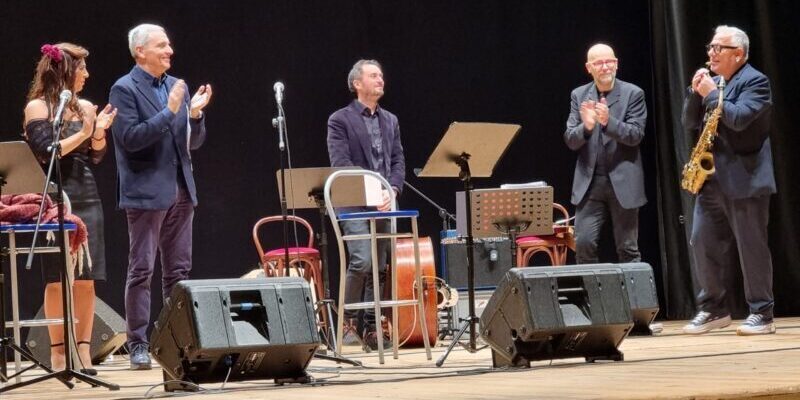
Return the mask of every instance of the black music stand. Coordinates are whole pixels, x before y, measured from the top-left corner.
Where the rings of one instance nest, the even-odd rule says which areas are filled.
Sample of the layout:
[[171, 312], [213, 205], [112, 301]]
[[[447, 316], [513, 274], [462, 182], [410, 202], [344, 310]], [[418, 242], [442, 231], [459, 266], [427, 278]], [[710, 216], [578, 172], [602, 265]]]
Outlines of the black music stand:
[[0, 195], [4, 194], [15, 194], [34, 193], [39, 192], [44, 185], [45, 177], [41, 167], [27, 144], [23, 141], [12, 141], [8, 142], [0, 142]]
[[[319, 212], [320, 228], [316, 236], [319, 248], [322, 265], [324, 299], [319, 299], [320, 306], [325, 307], [328, 323], [326, 335], [327, 347], [336, 354], [338, 352], [332, 314], [333, 301], [330, 294], [330, 282], [328, 260], [327, 213], [323, 191], [325, 183], [330, 175], [335, 171], [349, 169], [361, 169], [358, 167], [313, 167], [309, 168], [296, 168], [286, 169], [283, 174], [281, 170], [276, 171], [280, 198], [285, 199], [287, 209], [306, 209], [317, 208]], [[365, 196], [363, 181], [360, 177], [346, 177], [340, 179], [354, 189], [342, 191], [332, 197], [335, 204], [345, 206], [364, 206]], [[353, 365], [360, 366], [359, 362], [336, 356], [333, 361], [342, 361]], [[326, 358], [322, 355], [317, 354], [318, 358]]]
[[[550, 235], [554, 233], [552, 216], [553, 210], [553, 188], [548, 186], [533, 186], [527, 187], [483, 189], [474, 190], [471, 197], [472, 224], [471, 229], [473, 237], [480, 238], [494, 237], [504, 235], [509, 236], [512, 266], [517, 266], [516, 251], [517, 247], [516, 240], [518, 235]], [[466, 234], [467, 230], [463, 218], [459, 218], [457, 227], [460, 234]]]
[[[38, 162], [27, 144], [22, 141], [0, 142], [0, 197], [4, 194], [12, 195], [38, 192], [44, 186], [45, 176]], [[4, 297], [4, 290], [0, 289], [0, 340], [0, 381], [5, 382], [22, 372], [32, 368], [39, 367], [49, 373], [53, 372], [50, 368], [38, 361], [31, 353], [20, 346], [11, 338], [6, 336]], [[32, 362], [32, 366], [25, 369], [9, 377], [6, 370], [6, 347], [19, 354], [20, 357]], [[0, 288], [4, 287], [4, 282], [0, 282]], [[2, 250], [2, 255], [6, 256], [6, 251]]]
[[[431, 155], [420, 173], [418, 177], [457, 177], [464, 182], [464, 189], [467, 200], [471, 200], [472, 177], [491, 177], [494, 168], [520, 129], [521, 125], [485, 123], [462, 123], [454, 122], [449, 126], [448, 130]], [[479, 319], [475, 314], [474, 294], [474, 270], [471, 201], [466, 201], [466, 223], [468, 227], [466, 239], [468, 298], [469, 315], [463, 321], [463, 325], [445, 352], [436, 362], [437, 367], [441, 367], [452, 350], [469, 327], [469, 342], [466, 348], [469, 352], [477, 352], [475, 326]]]
[[[64, 201], [61, 168], [60, 164], [61, 152], [60, 144], [62, 121], [54, 121], [52, 141], [50, 148], [50, 158], [47, 176], [40, 181], [43, 197], [51, 191], [50, 177], [55, 177], [56, 189], [54, 195], [58, 211], [58, 222], [59, 228], [57, 236], [60, 250], [62, 297], [65, 362], [65, 369], [57, 372], [45, 367], [47, 374], [22, 382], [17, 383], [0, 388], [0, 393], [55, 378], [71, 389], [75, 386], [70, 380], [74, 379], [88, 383], [94, 387], [102, 386], [110, 390], [119, 390], [119, 386], [75, 370], [72, 355], [72, 325], [73, 321], [72, 312], [71, 286], [68, 277], [68, 250], [65, 245], [66, 232], [64, 228]], [[41, 175], [41, 168], [27, 145], [23, 142], [0, 143], [0, 159], [5, 160], [5, 152], [27, 153], [31, 156], [22, 161], [23, 166], [18, 167], [31, 174], [35, 164]], [[44, 205], [44, 197], [39, 212], [39, 218], [36, 222], [37, 228], [34, 233], [26, 267], [30, 267], [34, 253], [33, 249], [36, 244], [36, 239]], [[11, 181], [10, 177], [17, 179], [23, 178], [10, 173], [4, 180]], [[40, 188], [30, 190], [26, 187], [24, 193], [38, 192]], [[21, 149], [24, 144], [25, 150]]]

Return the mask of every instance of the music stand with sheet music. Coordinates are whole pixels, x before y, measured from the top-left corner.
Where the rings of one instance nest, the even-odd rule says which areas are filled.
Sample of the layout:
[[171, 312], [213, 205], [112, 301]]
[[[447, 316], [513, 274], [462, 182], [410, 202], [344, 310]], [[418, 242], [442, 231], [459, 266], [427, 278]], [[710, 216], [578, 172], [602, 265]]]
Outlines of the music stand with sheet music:
[[[554, 234], [552, 213], [553, 207], [553, 188], [549, 186], [531, 186], [528, 187], [477, 189], [472, 192], [470, 209], [472, 216], [471, 232], [474, 238], [488, 238], [507, 235], [509, 237], [512, 265], [517, 266], [516, 248], [516, 240], [518, 235], [550, 235]], [[457, 215], [465, 214], [466, 201], [464, 201], [464, 193], [460, 191], [457, 195]], [[467, 227], [464, 218], [457, 218], [457, 231], [462, 236], [467, 234]]]
[[466, 348], [469, 352], [477, 352], [475, 326], [478, 321], [475, 311], [474, 269], [471, 198], [473, 177], [491, 177], [495, 166], [519, 131], [522, 126], [514, 124], [480, 123], [465, 123], [453, 122], [418, 175], [420, 177], [457, 177], [464, 182], [464, 190], [466, 198], [466, 223], [468, 227], [466, 239], [468, 297], [468, 315], [463, 321], [463, 325], [445, 352], [436, 362], [437, 367], [441, 367], [449, 354], [469, 327], [469, 342]]
[[[23, 382], [19, 382], [0, 388], [0, 393], [55, 378], [71, 389], [75, 386], [70, 380], [74, 378], [94, 386], [102, 386], [110, 390], [119, 390], [119, 386], [75, 370], [73, 362], [72, 343], [72, 325], [74, 321], [72, 314], [71, 286], [67, 276], [70, 265], [67, 261], [66, 236], [64, 217], [64, 205], [60, 163], [60, 137], [61, 121], [55, 121], [54, 125], [48, 172], [47, 177], [43, 173], [40, 165], [34, 156], [27, 143], [21, 141], [0, 143], [0, 173], [3, 177], [2, 183], [8, 187], [3, 190], [11, 191], [15, 194], [26, 193], [37, 193], [42, 189], [42, 197], [52, 191], [55, 195], [55, 200], [58, 210], [58, 241], [61, 257], [61, 298], [62, 302], [65, 358], [65, 370], [57, 371], [43, 367], [47, 374]], [[26, 265], [29, 269], [33, 257], [37, 234], [41, 225], [38, 219]], [[52, 184], [47, 181], [53, 172], [56, 184], [53, 192]], [[38, 187], [31, 185], [32, 182], [37, 183]], [[42, 207], [45, 199], [42, 198]], [[43, 366], [36, 362], [37, 366]]]
[[[276, 175], [280, 197], [286, 200], [287, 209], [306, 209], [317, 208], [319, 212], [320, 226], [317, 239], [322, 263], [323, 287], [324, 299], [319, 299], [326, 308], [326, 315], [328, 320], [327, 329], [328, 346], [334, 353], [338, 352], [335, 333], [333, 329], [332, 301], [330, 293], [330, 281], [328, 265], [327, 213], [323, 190], [328, 177], [335, 171], [342, 170], [362, 169], [358, 167], [311, 167], [309, 168], [295, 168], [285, 169], [283, 176], [280, 170], [276, 171]], [[349, 190], [341, 190], [332, 198], [337, 205], [348, 206], [361, 206], [365, 204], [366, 197], [363, 178], [357, 177], [346, 177], [340, 179], [340, 183], [348, 186]], [[354, 365], [361, 366], [359, 362], [337, 357], [334, 361], [343, 361]], [[282, 176], [286, 178], [285, 183]]]

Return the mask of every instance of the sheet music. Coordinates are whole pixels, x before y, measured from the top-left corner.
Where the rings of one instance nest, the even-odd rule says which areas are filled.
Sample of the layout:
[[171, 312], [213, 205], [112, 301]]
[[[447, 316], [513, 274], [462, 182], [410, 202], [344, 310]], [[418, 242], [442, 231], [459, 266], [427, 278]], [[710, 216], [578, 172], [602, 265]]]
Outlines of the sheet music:
[[544, 187], [548, 184], [544, 181], [536, 181], [527, 183], [509, 184], [502, 184], [499, 189], [520, 189], [535, 188]]
[[383, 204], [382, 185], [380, 181], [373, 176], [365, 175], [364, 178], [364, 187], [366, 199], [366, 206], [379, 206]]

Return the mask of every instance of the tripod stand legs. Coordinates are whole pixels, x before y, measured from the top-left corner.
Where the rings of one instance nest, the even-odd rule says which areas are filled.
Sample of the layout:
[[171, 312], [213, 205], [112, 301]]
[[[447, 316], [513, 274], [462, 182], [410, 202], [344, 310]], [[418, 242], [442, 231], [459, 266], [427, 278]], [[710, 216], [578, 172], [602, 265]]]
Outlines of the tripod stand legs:
[[[5, 351], [5, 346], [16, 352], [24, 359], [32, 363], [33, 364], [11, 375], [7, 376], [1, 373], [0, 374], [0, 381], [7, 382], [11, 379], [16, 377], [29, 370], [38, 367], [44, 370], [48, 373], [53, 373], [54, 371], [40, 362], [28, 351], [12, 342], [12, 338], [5, 337], [0, 339], [0, 351]], [[71, 382], [62, 381], [68, 388], [72, 388], [74, 386]], [[5, 387], [0, 388], [0, 392], [11, 390]]]
[[69, 369], [56, 372], [41, 363], [37, 360], [26, 350], [10, 342], [10, 338], [0, 338], [0, 351], [4, 351], [5, 346], [17, 352], [25, 359], [33, 363], [32, 365], [23, 369], [11, 376], [1, 376], [3, 383], [33, 368], [38, 367], [46, 371], [45, 375], [28, 380], [1, 387], [0, 388], [0, 393], [9, 391], [53, 378], [57, 379], [70, 389], [74, 389], [74, 384], [70, 382], [73, 378], [88, 383], [93, 387], [102, 386], [112, 390], [120, 390], [118, 385], [106, 382], [91, 376]]
[[329, 299], [325, 299], [318, 302], [321, 306], [325, 307], [325, 313], [328, 322], [325, 327], [325, 335], [323, 335], [326, 339], [328, 349], [332, 351], [333, 355], [328, 355], [319, 351], [315, 353], [314, 357], [320, 359], [342, 363], [360, 367], [364, 365], [362, 363], [342, 356], [338, 347], [342, 344], [337, 345], [335, 331], [333, 325], [333, 300]]
[[48, 374], [26, 381], [14, 384], [0, 388], [0, 393], [13, 390], [17, 388], [30, 385], [53, 378], [57, 379], [66, 385], [70, 389], [74, 388], [74, 383], [68, 382], [74, 378], [89, 384], [93, 387], [102, 386], [115, 391], [121, 389], [118, 385], [105, 382], [101, 380], [76, 371], [67, 369], [61, 371], [48, 373]]
[[[450, 344], [444, 353], [436, 362], [436, 367], [441, 367], [452, 350], [457, 344], [460, 344], [460, 338], [469, 328], [473, 333], [476, 326], [479, 321], [479, 317], [473, 316], [469, 316], [463, 320], [462, 327], [453, 338]], [[479, 350], [472, 341], [467, 345], [462, 345], [465, 349], [471, 353], [477, 352]]]

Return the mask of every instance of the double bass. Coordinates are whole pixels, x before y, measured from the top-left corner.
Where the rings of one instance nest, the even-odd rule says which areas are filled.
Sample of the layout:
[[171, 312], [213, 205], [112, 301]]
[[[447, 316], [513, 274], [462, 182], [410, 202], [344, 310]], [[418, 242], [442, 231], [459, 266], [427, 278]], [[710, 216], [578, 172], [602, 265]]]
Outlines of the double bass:
[[[420, 264], [423, 286], [423, 302], [428, 333], [429, 345], [435, 346], [438, 336], [437, 288], [435, 282], [435, 267], [432, 241], [430, 237], [419, 237]], [[396, 270], [389, 273], [397, 273], [397, 300], [403, 300], [416, 299], [414, 246], [412, 239], [397, 239], [396, 244]], [[417, 322], [418, 307], [398, 307], [398, 342], [405, 347], [424, 347], [422, 328]]]

